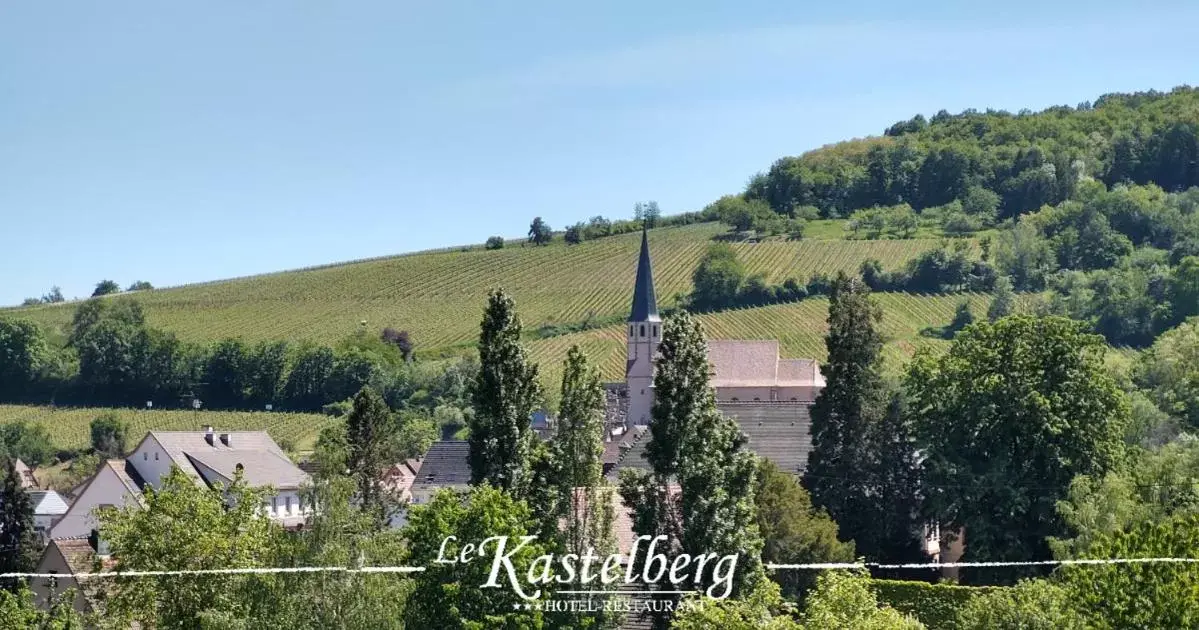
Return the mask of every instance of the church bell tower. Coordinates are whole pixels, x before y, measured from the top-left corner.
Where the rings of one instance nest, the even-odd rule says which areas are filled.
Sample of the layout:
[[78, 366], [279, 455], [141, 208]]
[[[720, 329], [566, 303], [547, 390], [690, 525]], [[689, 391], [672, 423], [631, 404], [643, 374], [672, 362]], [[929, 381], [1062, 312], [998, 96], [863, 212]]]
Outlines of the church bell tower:
[[654, 363], [661, 336], [661, 321], [657, 309], [648, 244], [647, 232], [643, 230], [631, 311], [628, 321], [626, 381], [629, 395], [628, 418], [633, 425], [649, 425], [653, 398]]

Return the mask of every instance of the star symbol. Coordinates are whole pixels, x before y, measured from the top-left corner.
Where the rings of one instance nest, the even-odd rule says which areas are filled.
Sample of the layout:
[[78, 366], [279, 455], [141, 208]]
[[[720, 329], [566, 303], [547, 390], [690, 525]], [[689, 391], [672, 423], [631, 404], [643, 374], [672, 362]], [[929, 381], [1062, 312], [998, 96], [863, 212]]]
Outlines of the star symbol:
[[517, 603], [513, 603], [512, 606], [513, 610], [519, 610], [521, 606], [521, 604]]
[[526, 603], [524, 604], [524, 608], [526, 611], [532, 609], [532, 605], [528, 603]]

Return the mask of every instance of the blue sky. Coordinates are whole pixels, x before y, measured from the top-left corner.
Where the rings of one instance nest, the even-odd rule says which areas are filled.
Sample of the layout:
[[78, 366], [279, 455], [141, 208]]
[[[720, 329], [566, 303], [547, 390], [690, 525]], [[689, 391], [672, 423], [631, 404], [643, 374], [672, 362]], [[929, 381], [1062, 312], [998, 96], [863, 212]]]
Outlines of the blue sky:
[[696, 209], [742, 185], [776, 158], [847, 138], [874, 134], [916, 113], [1074, 104], [1107, 93], [1199, 83], [1199, 7], [1178, 3], [922, 2], [705, 2], [411, 2], [217, 1], [188, 3], [48, 1], [0, 3], [0, 304], [13, 304], [59, 284], [68, 297], [85, 296], [102, 278], [173, 285], [484, 240], [489, 235], [519, 236], [536, 214], [556, 228], [596, 214], [629, 217], [634, 201], [655, 199], [666, 213]]

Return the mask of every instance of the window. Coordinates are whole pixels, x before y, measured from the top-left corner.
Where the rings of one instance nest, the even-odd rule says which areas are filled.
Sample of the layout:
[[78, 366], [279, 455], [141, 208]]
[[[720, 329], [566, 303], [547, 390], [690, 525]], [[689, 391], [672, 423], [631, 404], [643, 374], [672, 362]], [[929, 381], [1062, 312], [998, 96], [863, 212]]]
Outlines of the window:
[[758, 397], [756, 397], [752, 400], [756, 401], [760, 401], [760, 398]]
[[143, 452], [143, 457], [144, 461], [148, 461], [148, 457], [149, 453], [147, 452]]
[[277, 512], [278, 510], [278, 498], [277, 496], [272, 498], [272, 512]]
[[630, 324], [629, 331], [629, 335], [632, 336], [634, 335], [634, 325]]
[[285, 513], [293, 513], [292, 506], [292, 497], [288, 496], [285, 500], [286, 501], [285, 508]]
[[656, 324], [654, 325], [653, 326], [653, 336], [656, 337], [658, 336], [658, 325]]
[[796, 397], [791, 397], [790, 400], [794, 402], [798, 400], [797, 399]]
[[643, 323], [640, 327], [640, 336], [644, 337], [646, 333], [644, 324]]
[[157, 452], [155, 452], [155, 461], [159, 461], [159, 453]]
[[739, 402], [739, 399], [736, 397], [732, 397], [731, 400], [733, 402]]

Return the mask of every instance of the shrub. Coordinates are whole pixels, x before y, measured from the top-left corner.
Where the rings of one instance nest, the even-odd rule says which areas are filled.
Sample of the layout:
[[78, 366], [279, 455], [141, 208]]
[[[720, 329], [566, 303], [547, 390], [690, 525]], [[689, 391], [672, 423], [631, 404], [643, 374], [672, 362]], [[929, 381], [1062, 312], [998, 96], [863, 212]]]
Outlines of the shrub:
[[974, 599], [990, 593], [1002, 591], [1005, 587], [972, 587], [947, 584], [933, 584], [917, 581], [874, 579], [869, 584], [880, 601], [901, 612], [915, 617], [931, 630], [955, 628], [958, 611]]
[[490, 250], [496, 250], [504, 248], [504, 239], [499, 236], [491, 236], [486, 240], [485, 245], [485, 249]]

